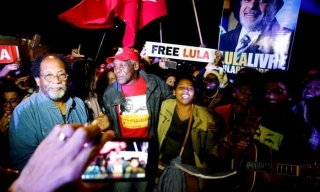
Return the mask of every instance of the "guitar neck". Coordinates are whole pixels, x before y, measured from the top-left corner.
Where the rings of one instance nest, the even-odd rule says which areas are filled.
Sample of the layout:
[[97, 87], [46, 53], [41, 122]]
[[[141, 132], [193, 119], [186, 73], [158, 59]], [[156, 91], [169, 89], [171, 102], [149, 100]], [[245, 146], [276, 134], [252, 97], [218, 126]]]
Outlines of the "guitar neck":
[[[299, 176], [299, 166], [295, 165], [285, 164], [275, 164], [275, 169], [277, 173], [277, 174], [282, 175], [295, 176]], [[246, 170], [253, 171], [258, 171], [256, 172], [265, 171], [269, 171], [272, 169], [272, 165], [271, 163], [261, 162], [247, 162], [246, 165]]]
[[298, 168], [301, 168], [297, 165], [281, 164], [276, 164], [276, 170], [278, 174], [283, 175], [294, 176], [298, 176], [300, 175], [299, 171], [300, 169]]

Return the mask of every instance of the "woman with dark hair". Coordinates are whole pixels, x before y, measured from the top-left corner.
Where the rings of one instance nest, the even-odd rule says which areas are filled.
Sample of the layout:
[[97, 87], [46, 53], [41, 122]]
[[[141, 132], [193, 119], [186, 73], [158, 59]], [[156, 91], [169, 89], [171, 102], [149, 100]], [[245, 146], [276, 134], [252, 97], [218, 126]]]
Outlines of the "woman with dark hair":
[[16, 85], [14, 80], [7, 79], [5, 80], [4, 80], [0, 87], [1, 89], [1, 95], [0, 99], [2, 106], [1, 110], [1, 114], [0, 127], [2, 132], [7, 132], [8, 126], [9, 120], [10, 122], [11, 115], [14, 109], [19, 103], [25, 94], [21, 91], [17, 85]]
[[[116, 81], [116, 77], [114, 72], [113, 69], [108, 69], [106, 65], [104, 64], [102, 64], [97, 70], [97, 75], [96, 90], [95, 90], [98, 96], [99, 103], [101, 100], [102, 102], [102, 97], [104, 93], [104, 92], [108, 86]], [[101, 102], [101, 106], [103, 106], [102, 104]]]
[[221, 88], [221, 84], [222, 82], [220, 78], [219, 77], [219, 73], [218, 71], [214, 69], [206, 73], [206, 75], [203, 80], [200, 84], [202, 90], [200, 96], [200, 101], [199, 105], [206, 107], [209, 112], [212, 113], [216, 107], [228, 104], [232, 102], [230, 86], [232, 85], [230, 83], [229, 86], [225, 88]]
[[1, 106], [2, 106], [0, 114], [0, 141], [1, 151], [0, 153], [2, 158], [0, 158], [0, 167], [4, 167], [7, 168], [11, 167], [9, 156], [8, 130], [9, 124], [13, 111], [15, 108], [20, 102], [24, 95], [23, 94], [22, 89], [21, 91], [17, 85], [16, 85], [14, 80], [6, 79], [2, 82], [2, 83], [0, 87], [1, 92], [0, 95]]
[[[193, 76], [184, 75], [182, 76], [178, 76], [174, 86], [173, 94], [175, 95], [176, 99], [168, 99], [162, 102], [159, 119], [158, 130], [158, 138], [160, 146], [160, 161], [168, 165], [172, 159], [178, 156], [183, 142], [187, 132], [189, 121], [191, 126], [187, 141], [181, 156], [182, 163], [192, 165], [197, 167], [206, 168], [209, 170], [215, 170], [212, 166], [218, 166], [217, 161], [217, 152], [218, 142], [217, 137], [214, 131], [208, 129], [208, 124], [214, 124], [213, 118], [205, 108], [194, 103], [195, 90], [196, 90], [195, 84]], [[199, 182], [199, 186], [192, 186], [198, 188], [202, 188], [202, 182]]]
[[70, 92], [74, 95], [80, 98], [84, 101], [86, 105], [89, 110], [90, 119], [94, 119], [97, 118], [102, 111], [98, 100], [98, 97], [95, 91], [96, 89], [96, 80], [97, 82], [96, 70], [94, 62], [90, 59], [83, 59], [79, 60], [76, 60], [72, 65], [72, 75], [71, 88]]
[[168, 73], [164, 76], [163, 80], [164, 78], [164, 80], [171, 89], [173, 89], [175, 81], [176, 81], [176, 75], [172, 73]]

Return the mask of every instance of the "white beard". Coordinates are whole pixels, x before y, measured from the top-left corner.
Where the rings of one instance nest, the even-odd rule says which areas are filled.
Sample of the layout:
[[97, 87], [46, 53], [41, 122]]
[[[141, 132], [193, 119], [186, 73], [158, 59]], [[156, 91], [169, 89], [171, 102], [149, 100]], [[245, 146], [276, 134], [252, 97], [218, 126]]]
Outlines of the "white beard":
[[58, 101], [62, 99], [65, 96], [67, 88], [65, 87], [67, 86], [62, 85], [60, 90], [58, 92], [54, 92], [50, 91], [50, 86], [48, 87], [46, 91], [47, 91], [48, 95], [49, 98], [54, 101]]

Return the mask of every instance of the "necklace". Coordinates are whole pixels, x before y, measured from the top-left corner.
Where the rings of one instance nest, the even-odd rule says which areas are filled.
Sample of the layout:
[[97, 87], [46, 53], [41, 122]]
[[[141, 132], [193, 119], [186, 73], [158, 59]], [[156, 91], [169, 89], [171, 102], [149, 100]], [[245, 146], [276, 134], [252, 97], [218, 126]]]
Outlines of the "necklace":
[[219, 90], [219, 88], [217, 88], [217, 90], [213, 96], [207, 96], [205, 93], [204, 91], [204, 96], [207, 98], [213, 98], [218, 94]]
[[209, 109], [214, 102], [219, 91], [219, 89], [218, 87], [216, 93], [212, 96], [210, 96], [212, 97], [206, 96], [205, 92], [204, 95], [206, 98], [211, 98], [212, 99], [208, 106]]
[[213, 97], [210, 103], [209, 102], [208, 108], [214, 107], [213, 106], [213, 104], [216, 98], [218, 91], [217, 92], [214, 96], [214, 99]]

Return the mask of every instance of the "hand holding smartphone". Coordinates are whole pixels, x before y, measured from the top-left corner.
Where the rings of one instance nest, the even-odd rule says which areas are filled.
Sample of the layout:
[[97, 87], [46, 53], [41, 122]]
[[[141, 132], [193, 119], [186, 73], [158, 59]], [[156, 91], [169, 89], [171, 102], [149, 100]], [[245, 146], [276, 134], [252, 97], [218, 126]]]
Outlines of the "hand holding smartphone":
[[100, 153], [88, 167], [82, 175], [82, 180], [86, 182], [118, 181], [142, 180], [146, 180], [148, 175], [150, 171], [149, 160], [149, 148], [152, 144], [151, 140], [147, 139], [135, 138], [126, 138], [116, 139], [116, 138], [111, 141], [107, 142], [104, 146], [100, 151]]
[[168, 60], [169, 61], [165, 61], [165, 66], [171, 69], [177, 69], [177, 62], [176, 61], [172, 61]]

